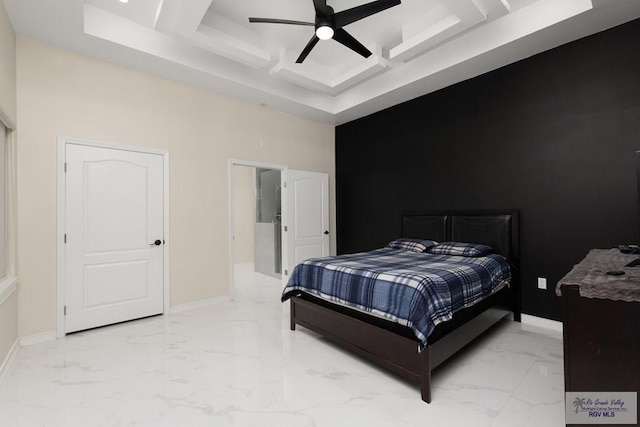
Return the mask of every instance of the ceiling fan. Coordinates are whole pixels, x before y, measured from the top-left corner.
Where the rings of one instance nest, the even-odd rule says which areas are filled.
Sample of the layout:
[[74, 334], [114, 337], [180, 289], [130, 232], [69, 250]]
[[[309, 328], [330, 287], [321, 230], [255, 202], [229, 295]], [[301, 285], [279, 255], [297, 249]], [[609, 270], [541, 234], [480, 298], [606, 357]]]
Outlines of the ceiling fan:
[[301, 21], [279, 19], [263, 18], [249, 18], [249, 22], [254, 23], [268, 23], [313, 26], [315, 27], [315, 33], [305, 47], [295, 63], [302, 63], [318, 42], [320, 40], [324, 40], [333, 39], [361, 55], [367, 58], [373, 53], [369, 50], [346, 31], [342, 28], [347, 25], [397, 5], [401, 4], [401, 0], [378, 0], [342, 11], [335, 13], [333, 8], [327, 5], [325, 0], [313, 0], [316, 14], [314, 23]]

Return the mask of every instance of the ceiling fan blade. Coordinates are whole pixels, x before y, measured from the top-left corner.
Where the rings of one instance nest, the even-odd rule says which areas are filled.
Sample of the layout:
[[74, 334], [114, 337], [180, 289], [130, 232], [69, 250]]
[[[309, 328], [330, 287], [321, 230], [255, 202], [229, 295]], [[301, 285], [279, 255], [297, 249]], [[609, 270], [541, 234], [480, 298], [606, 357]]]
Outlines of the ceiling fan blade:
[[401, 0], [379, 0], [339, 12], [334, 14], [334, 21], [336, 28], [340, 28], [344, 26], [377, 13], [398, 5], [401, 4]]
[[302, 21], [288, 20], [281, 19], [261, 18], [250, 17], [249, 20], [250, 23], [261, 23], [284, 24], [298, 25], [311, 26], [315, 26], [315, 23], [306, 22]]
[[372, 55], [372, 52], [370, 51], [346, 31], [341, 28], [340, 29], [336, 29], [333, 38], [335, 40], [366, 58]]
[[313, 0], [315, 10], [317, 15], [325, 16], [326, 12], [327, 7], [326, 0]]
[[305, 60], [308, 55], [318, 42], [319, 38], [314, 34], [296, 61], [296, 63], [301, 63]]

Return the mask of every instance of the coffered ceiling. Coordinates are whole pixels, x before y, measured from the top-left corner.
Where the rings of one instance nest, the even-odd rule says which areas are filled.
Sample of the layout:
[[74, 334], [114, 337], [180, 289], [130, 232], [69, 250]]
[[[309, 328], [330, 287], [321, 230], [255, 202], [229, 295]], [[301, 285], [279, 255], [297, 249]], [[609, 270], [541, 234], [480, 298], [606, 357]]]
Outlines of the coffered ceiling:
[[[640, 0], [402, 0], [401, 4], [346, 26], [346, 30], [374, 54], [365, 58], [333, 40], [320, 41], [302, 64], [296, 64], [296, 59], [313, 34], [313, 27], [275, 24], [249, 23], [248, 17], [276, 18], [314, 22], [314, 0], [130, 0], [126, 3], [114, 0], [3, 0], [16, 33], [104, 60], [190, 84], [220, 93], [329, 123], [340, 124], [422, 95], [579, 38], [640, 17]], [[337, 13], [362, 4], [369, 0], [328, 0]]]

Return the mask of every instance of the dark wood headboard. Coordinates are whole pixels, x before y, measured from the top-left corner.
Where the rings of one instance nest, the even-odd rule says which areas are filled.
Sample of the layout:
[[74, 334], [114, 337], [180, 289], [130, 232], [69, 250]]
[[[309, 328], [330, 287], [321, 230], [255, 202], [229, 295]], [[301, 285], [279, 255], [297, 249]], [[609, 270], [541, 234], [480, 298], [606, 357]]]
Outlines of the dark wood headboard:
[[512, 288], [514, 292], [514, 315], [516, 320], [520, 320], [521, 295], [520, 284], [519, 221], [518, 210], [493, 210], [489, 211], [455, 211], [447, 212], [441, 211], [429, 212], [413, 215], [403, 215], [402, 220], [402, 237], [429, 239], [440, 242], [447, 241], [453, 241], [485, 244], [492, 247], [495, 252], [506, 257], [512, 268]]
[[506, 211], [475, 211], [429, 212], [417, 215], [403, 215], [402, 233], [403, 237], [430, 239], [440, 242], [447, 241], [453, 241], [485, 244], [492, 247], [496, 252], [504, 256], [515, 265], [519, 265], [518, 211], [510, 210]]

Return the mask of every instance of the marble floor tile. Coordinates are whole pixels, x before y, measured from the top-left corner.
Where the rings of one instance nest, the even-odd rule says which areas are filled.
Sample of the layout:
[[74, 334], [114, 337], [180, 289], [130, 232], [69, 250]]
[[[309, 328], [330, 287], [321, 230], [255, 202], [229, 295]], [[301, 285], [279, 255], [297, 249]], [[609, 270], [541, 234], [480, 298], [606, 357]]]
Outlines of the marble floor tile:
[[62, 339], [21, 348], [0, 388], [0, 425], [4, 427], [237, 426], [558, 426], [564, 425], [562, 338], [555, 332], [504, 321], [433, 372], [433, 400], [430, 405], [421, 401], [419, 388], [362, 359], [351, 354], [302, 327], [293, 332], [289, 330], [288, 305], [279, 303], [280, 281], [254, 273], [244, 265], [236, 270], [234, 300], [183, 312], [144, 319], [70, 335]]

